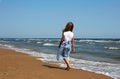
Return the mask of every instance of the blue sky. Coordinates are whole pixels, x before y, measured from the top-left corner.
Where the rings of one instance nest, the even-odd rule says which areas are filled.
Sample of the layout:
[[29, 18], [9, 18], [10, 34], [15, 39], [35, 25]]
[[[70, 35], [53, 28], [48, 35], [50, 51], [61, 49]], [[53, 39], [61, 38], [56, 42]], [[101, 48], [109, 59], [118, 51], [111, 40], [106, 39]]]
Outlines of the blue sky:
[[75, 38], [120, 38], [120, 0], [0, 0], [0, 38], [60, 38], [62, 29], [63, 29], [67, 22], [72, 21], [74, 24], [74, 30]]

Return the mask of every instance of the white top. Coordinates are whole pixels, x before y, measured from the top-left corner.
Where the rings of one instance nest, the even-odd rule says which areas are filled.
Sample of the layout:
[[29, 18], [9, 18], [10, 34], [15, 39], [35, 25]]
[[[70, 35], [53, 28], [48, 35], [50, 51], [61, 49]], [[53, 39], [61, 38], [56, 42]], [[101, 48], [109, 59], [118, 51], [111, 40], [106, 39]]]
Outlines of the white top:
[[74, 33], [70, 31], [66, 31], [68, 32], [64, 32], [64, 37], [65, 39], [63, 40], [67, 41], [71, 41], [74, 35]]

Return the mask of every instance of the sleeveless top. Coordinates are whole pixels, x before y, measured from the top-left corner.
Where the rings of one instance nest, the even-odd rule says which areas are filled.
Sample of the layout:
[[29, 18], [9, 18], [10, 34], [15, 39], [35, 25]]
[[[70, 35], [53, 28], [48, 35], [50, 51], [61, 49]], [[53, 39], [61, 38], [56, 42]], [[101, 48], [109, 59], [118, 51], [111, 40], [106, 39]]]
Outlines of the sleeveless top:
[[69, 31], [65, 32], [64, 33], [64, 39], [65, 37], [64, 41], [71, 41], [74, 35], [73, 32]]

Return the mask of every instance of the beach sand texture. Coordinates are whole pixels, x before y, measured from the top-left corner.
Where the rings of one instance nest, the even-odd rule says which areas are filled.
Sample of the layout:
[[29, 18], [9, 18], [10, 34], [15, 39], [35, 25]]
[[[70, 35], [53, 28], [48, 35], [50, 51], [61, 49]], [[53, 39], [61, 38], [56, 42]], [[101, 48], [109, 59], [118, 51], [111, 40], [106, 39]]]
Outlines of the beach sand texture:
[[111, 79], [113, 78], [104, 75], [98, 74], [91, 72], [86, 71], [78, 69], [70, 69], [70, 71], [63, 70], [65, 69], [63, 68], [53, 64], [48, 64], [50, 63], [43, 62], [39, 60], [36, 60], [36, 57], [30, 56], [22, 53], [16, 52], [12, 50], [4, 49], [0, 48], [0, 79]]

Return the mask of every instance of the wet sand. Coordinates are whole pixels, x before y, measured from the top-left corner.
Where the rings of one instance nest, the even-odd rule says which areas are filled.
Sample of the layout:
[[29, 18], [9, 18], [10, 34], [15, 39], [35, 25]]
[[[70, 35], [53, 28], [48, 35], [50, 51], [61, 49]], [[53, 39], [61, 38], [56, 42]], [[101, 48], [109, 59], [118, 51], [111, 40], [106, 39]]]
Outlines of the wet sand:
[[68, 71], [67, 72], [64, 68], [57, 66], [59, 65], [50, 64], [45, 62], [39, 61], [41, 60], [36, 60], [36, 57], [35, 57], [25, 54], [18, 52], [16, 52], [12, 50], [4, 49], [0, 48], [0, 79], [114, 79], [105, 75], [99, 74], [98, 74], [91, 72], [78, 69], [71, 69]]

